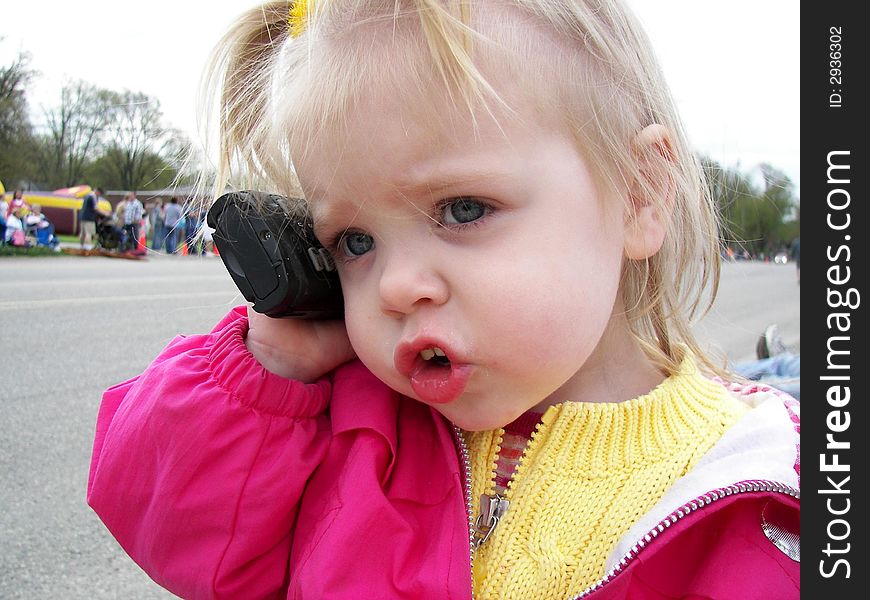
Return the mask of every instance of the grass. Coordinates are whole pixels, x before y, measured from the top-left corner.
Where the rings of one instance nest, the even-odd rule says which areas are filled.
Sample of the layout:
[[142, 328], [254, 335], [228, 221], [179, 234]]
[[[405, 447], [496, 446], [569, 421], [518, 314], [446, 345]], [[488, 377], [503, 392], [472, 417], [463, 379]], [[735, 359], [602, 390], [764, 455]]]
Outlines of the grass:
[[[13, 256], [39, 257], [52, 256], [67, 256], [62, 252], [58, 252], [44, 246], [32, 246], [27, 248], [19, 247], [15, 247], [8, 245], [0, 247], [0, 257]], [[77, 235], [65, 234], [56, 235], [61, 243], [66, 243], [79, 244], [79, 238]]]
[[[7, 245], [0, 247], [0, 257], [13, 256], [26, 256], [30, 257], [43, 256], [69, 256], [62, 252], [56, 252], [44, 246], [35, 246], [28, 248], [21, 248]], [[78, 235], [66, 234], [57, 234], [58, 240], [64, 244], [71, 244], [77, 247], [80, 243], [80, 239]], [[183, 241], [179, 242], [178, 252], [182, 253]], [[151, 247], [150, 240], [148, 246]]]
[[65, 256], [64, 253], [55, 251], [48, 247], [43, 246], [23, 247], [16, 247], [9, 245], [0, 246], [0, 257], [15, 256], [37, 257], [54, 256]]

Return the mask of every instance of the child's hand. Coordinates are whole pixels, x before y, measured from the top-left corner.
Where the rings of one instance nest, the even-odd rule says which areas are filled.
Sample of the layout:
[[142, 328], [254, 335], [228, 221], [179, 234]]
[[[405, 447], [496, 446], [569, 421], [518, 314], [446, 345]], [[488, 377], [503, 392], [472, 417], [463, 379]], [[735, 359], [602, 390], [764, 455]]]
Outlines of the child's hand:
[[351, 346], [343, 320], [318, 321], [314, 320], [271, 318], [259, 313], [248, 307], [249, 329], [246, 338], [246, 347], [264, 368], [277, 375], [310, 383], [341, 364], [355, 358], [355, 352]]

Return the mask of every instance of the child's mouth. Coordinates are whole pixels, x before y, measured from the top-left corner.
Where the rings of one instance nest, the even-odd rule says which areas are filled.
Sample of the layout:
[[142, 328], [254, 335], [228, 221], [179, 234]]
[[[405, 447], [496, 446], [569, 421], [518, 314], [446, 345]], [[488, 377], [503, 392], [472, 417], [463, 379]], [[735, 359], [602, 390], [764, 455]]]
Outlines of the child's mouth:
[[411, 387], [423, 402], [439, 404], [451, 402], [463, 393], [471, 373], [471, 366], [454, 363], [443, 349], [437, 346], [432, 346], [420, 350], [414, 360], [409, 376]]
[[420, 352], [420, 357], [432, 364], [438, 366], [450, 366], [450, 361], [445, 352], [437, 347], [429, 349], [425, 349]]

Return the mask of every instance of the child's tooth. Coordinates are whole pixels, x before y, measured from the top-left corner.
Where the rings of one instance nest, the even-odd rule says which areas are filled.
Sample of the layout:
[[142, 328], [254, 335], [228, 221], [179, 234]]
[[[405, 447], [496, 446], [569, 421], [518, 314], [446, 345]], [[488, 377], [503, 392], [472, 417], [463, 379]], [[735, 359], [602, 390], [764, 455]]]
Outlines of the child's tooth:
[[446, 356], [445, 352], [436, 346], [433, 350], [435, 356], [444, 357]]
[[428, 361], [429, 360], [433, 358], [436, 354], [435, 350], [429, 349], [425, 349], [421, 351], [420, 350], [420, 355], [423, 359]]

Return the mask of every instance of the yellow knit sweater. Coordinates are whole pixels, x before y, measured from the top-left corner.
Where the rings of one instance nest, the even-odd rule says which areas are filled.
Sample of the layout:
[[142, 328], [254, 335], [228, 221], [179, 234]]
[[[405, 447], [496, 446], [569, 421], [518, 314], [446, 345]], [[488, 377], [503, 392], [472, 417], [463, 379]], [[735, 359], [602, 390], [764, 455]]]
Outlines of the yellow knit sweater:
[[[568, 403], [549, 407], [532, 438], [505, 494], [511, 505], [491, 537], [474, 553], [474, 596], [480, 599], [564, 599], [579, 593], [603, 577], [606, 558], [620, 537], [658, 501], [675, 480], [686, 474], [747, 409], [721, 386], [703, 377], [688, 356], [677, 374], [668, 378], [648, 394], [622, 403]], [[492, 493], [494, 468], [503, 430], [466, 433], [472, 466], [472, 496], [475, 506], [481, 493]]]

